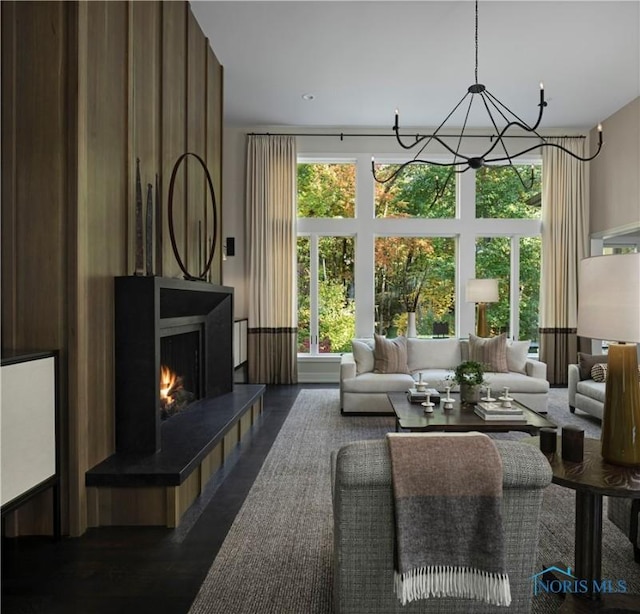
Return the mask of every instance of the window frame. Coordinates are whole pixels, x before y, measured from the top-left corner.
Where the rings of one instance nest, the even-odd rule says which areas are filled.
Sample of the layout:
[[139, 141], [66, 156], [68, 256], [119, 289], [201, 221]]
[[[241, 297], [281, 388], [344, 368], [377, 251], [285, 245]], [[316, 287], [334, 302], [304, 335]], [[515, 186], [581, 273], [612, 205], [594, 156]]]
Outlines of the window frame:
[[[525, 237], [541, 237], [542, 219], [508, 218], [475, 218], [475, 174], [471, 172], [456, 175], [456, 214], [454, 218], [375, 218], [374, 182], [371, 172], [371, 159], [374, 155], [376, 163], [397, 164], [407, 160], [407, 156], [370, 151], [365, 153], [333, 154], [324, 152], [319, 154], [299, 153], [297, 162], [306, 164], [321, 163], [356, 163], [355, 205], [353, 218], [297, 218], [297, 234], [315, 238], [316, 252], [309, 255], [317, 268], [317, 240], [322, 236], [354, 237], [355, 337], [372, 337], [375, 330], [374, 264], [374, 242], [377, 237], [416, 236], [454, 238], [456, 242], [455, 305], [455, 335], [463, 338], [475, 330], [475, 305], [465, 302], [463, 282], [475, 276], [475, 245], [477, 237], [509, 237], [511, 246], [510, 291], [510, 338], [519, 338], [519, 296], [520, 240]], [[300, 359], [332, 357], [338, 354], [311, 353], [297, 354]], [[316, 301], [315, 322], [309, 324], [318, 334], [317, 309], [317, 272], [316, 268], [314, 297], [309, 298]], [[513, 161], [520, 165], [541, 164], [540, 158], [528, 157]], [[314, 280], [309, 285], [314, 288]]]

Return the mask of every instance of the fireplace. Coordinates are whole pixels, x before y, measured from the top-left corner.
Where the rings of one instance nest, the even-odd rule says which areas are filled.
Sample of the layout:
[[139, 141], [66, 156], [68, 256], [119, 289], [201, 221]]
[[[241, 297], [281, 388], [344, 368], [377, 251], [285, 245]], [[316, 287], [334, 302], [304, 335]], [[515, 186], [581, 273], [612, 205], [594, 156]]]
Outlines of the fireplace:
[[132, 276], [115, 278], [115, 363], [116, 385], [116, 451], [128, 454], [151, 454], [160, 450], [161, 430], [164, 420], [171, 420], [188, 411], [190, 403], [198, 399], [215, 397], [233, 390], [233, 289], [204, 282], [154, 277]]

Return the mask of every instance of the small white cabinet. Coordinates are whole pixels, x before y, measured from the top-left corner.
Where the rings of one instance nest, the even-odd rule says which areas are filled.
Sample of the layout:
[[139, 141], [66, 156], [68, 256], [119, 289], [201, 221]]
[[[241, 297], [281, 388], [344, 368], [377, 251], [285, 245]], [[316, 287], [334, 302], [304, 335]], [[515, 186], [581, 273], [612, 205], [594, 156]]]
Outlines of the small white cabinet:
[[59, 536], [59, 491], [57, 425], [58, 420], [56, 383], [57, 377], [57, 354], [53, 352], [14, 352], [3, 356], [0, 377], [0, 499], [3, 515], [16, 509], [32, 496], [48, 488], [54, 488], [54, 504], [53, 517], [54, 535]]

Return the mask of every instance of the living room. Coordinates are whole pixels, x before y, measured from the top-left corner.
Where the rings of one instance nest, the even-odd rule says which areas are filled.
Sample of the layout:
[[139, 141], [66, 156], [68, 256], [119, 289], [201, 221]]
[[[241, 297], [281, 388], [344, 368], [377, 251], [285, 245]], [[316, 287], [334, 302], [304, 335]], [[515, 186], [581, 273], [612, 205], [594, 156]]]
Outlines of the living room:
[[[131, 275], [136, 269], [136, 158], [140, 159], [141, 184], [154, 195], [157, 174], [161, 203], [166, 208], [171, 171], [178, 156], [188, 150], [201, 154], [209, 169], [219, 215], [208, 282], [233, 289], [233, 320], [249, 319], [249, 328], [265, 326], [252, 321], [252, 299], [248, 275], [252, 245], [247, 228], [246, 178], [247, 133], [294, 134], [298, 163], [354, 163], [358, 179], [355, 223], [356, 250], [372, 250], [376, 233], [392, 237], [416, 234], [416, 220], [387, 220], [395, 229], [379, 233], [379, 220], [360, 220], [376, 188], [371, 178], [371, 156], [388, 165], [400, 160], [392, 129], [395, 105], [408, 134], [433, 132], [473, 80], [473, 3], [192, 3], [134, 2], [128, 3], [35, 3], [3, 3], [3, 349], [59, 349], [64, 376], [61, 383], [65, 416], [61, 484], [63, 543], [48, 554], [33, 546], [32, 557], [55, 567], [57, 555], [74, 559], [73, 574], [81, 574], [82, 543], [113, 544], [113, 560], [99, 562], [105, 577], [132, 552], [115, 544], [128, 541], [143, 550], [145, 541], [157, 540], [166, 554], [165, 567], [171, 567], [170, 549], [190, 544], [199, 563], [182, 587], [180, 605], [163, 602], [162, 589], [147, 607], [162, 611], [187, 611], [224, 537], [232, 522], [216, 506], [216, 497], [226, 495], [229, 511], [251, 486], [233, 480], [233, 455], [205, 505], [202, 498], [187, 515], [191, 520], [167, 537], [166, 529], [100, 527], [94, 522], [107, 504], [94, 499], [86, 484], [86, 472], [114, 453], [116, 436], [114, 388], [113, 277]], [[548, 105], [539, 131], [550, 136], [582, 137], [587, 153], [596, 150], [600, 122], [605, 141], [600, 155], [583, 165], [589, 192], [586, 237], [589, 256], [616, 240], [636, 245], [640, 223], [639, 176], [640, 88], [638, 3], [521, 3], [479, 3], [479, 79], [528, 121], [538, 114], [539, 80], [544, 80]], [[541, 236], [541, 218], [517, 221], [464, 219], [475, 202], [474, 170], [456, 177], [463, 215], [430, 222], [429, 232], [458, 240], [450, 336], [464, 337], [476, 329], [476, 304], [464, 300], [465, 282], [475, 276], [476, 236], [502, 235], [514, 246], [525, 236]], [[244, 457], [255, 478], [263, 461], [253, 456], [260, 441], [273, 443], [301, 388], [338, 391], [340, 355], [319, 350], [295, 357], [298, 385], [267, 385], [260, 424], [234, 452], [238, 469]], [[178, 193], [203, 204], [181, 213], [174, 230], [190, 270], [199, 270], [204, 249], [198, 224], [208, 238], [211, 202], [198, 167], [188, 160], [178, 176]], [[376, 331], [374, 262], [355, 270], [354, 337], [372, 337]], [[51, 493], [43, 493], [10, 519], [13, 535], [51, 534]], [[437, 43], [448, 69], [404, 70], [416, 40], [409, 23], [424, 36], [431, 29], [444, 33]], [[338, 43], [359, 25], [379, 37], [392, 17], [403, 25], [387, 58], [361, 35], [340, 51]], [[299, 33], [270, 70], [258, 66], [259, 30], [267, 50], [288, 31]], [[177, 279], [184, 277], [170, 246], [168, 221], [165, 214], [163, 244], [154, 274]], [[383, 86], [359, 97], [346, 76], [371, 63]], [[252, 98], [246, 83], [274, 98], [273, 112], [251, 117], [241, 103]], [[512, 280], [506, 299], [509, 336], [519, 340], [517, 287]], [[567, 63], [558, 68], [541, 49], [544, 64], [523, 60], [542, 41]], [[581, 25], [580, 43], [562, 41], [565, 12]], [[329, 102], [328, 120], [319, 115], [332, 91], [356, 99], [355, 108]], [[395, 91], [402, 81], [426, 86], [405, 103]], [[314, 220], [300, 232], [340, 235], [327, 221]], [[283, 74], [297, 75], [296, 57], [309, 65], [295, 88], [280, 81]], [[79, 596], [87, 598], [87, 585], [77, 589], [77, 611], [100, 611], [97, 597], [83, 610]], [[556, 368], [565, 381], [552, 382], [550, 397], [566, 390], [566, 365]], [[555, 4], [557, 29], [539, 30]], [[543, 154], [535, 150], [520, 158], [539, 167]], [[518, 23], [520, 41], [503, 40], [512, 23]], [[423, 4], [439, 9], [436, 17], [416, 17]], [[236, 374], [236, 381], [258, 383], [243, 366]], [[49, 585], [40, 611], [54, 611]], [[210, 531], [218, 545], [193, 545]], [[345, 72], [338, 72], [330, 48], [343, 58]], [[445, 34], [445, 17], [460, 25], [454, 33]], [[244, 40], [246, 49], [234, 51], [233, 38]], [[142, 604], [142, 594], [118, 607]], [[470, 126], [470, 132], [489, 133], [489, 127]], [[308, 330], [309, 338], [319, 333], [317, 320]], [[328, 80], [333, 72], [345, 80], [335, 85]], [[470, 133], [461, 146], [477, 147]], [[107, 581], [99, 590], [106, 608]], [[31, 553], [19, 565], [28, 570]], [[46, 577], [46, 564], [40, 563], [40, 578]], [[290, 100], [275, 97], [281, 90]]]

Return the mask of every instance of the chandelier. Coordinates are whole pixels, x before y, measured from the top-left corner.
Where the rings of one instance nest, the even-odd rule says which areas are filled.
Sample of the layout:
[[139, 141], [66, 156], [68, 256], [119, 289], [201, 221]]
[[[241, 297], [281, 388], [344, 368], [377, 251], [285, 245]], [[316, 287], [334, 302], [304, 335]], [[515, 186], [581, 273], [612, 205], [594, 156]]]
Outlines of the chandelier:
[[[393, 129], [397, 142], [403, 149], [410, 150], [418, 148], [412, 159], [400, 165], [385, 177], [376, 172], [374, 158], [371, 162], [373, 178], [379, 183], [386, 183], [394, 180], [408, 165], [421, 164], [450, 167], [449, 178], [452, 173], [463, 173], [470, 169], [476, 170], [485, 166], [500, 167], [511, 167], [517, 175], [525, 189], [531, 188], [525, 182], [515, 166], [513, 160], [539, 148], [552, 147], [559, 149], [576, 159], [585, 162], [592, 160], [599, 154], [603, 144], [602, 125], [598, 125], [598, 145], [594, 155], [582, 157], [555, 142], [551, 142], [537, 132], [546, 106], [543, 83], [540, 83], [540, 92], [538, 116], [535, 124], [529, 125], [517, 115], [488, 90], [485, 85], [478, 82], [478, 0], [475, 4], [475, 81], [460, 100], [431, 135], [414, 135], [409, 141], [400, 134], [399, 113], [396, 108]], [[460, 151], [467, 123], [473, 105], [476, 100], [481, 102], [495, 131], [491, 137], [489, 146], [482, 154], [471, 156], [465, 154]], [[457, 140], [456, 149], [444, 141], [445, 135], [441, 132], [447, 122], [461, 106], [464, 113], [464, 121], [459, 135], [453, 135]], [[509, 134], [514, 129], [520, 129], [533, 138], [537, 138], [538, 142], [519, 151], [510, 153], [505, 142], [506, 138], [514, 138]], [[451, 161], [429, 160], [421, 157], [426, 147], [435, 140], [454, 157]], [[466, 101], [466, 111], [463, 105]], [[437, 188], [437, 192], [444, 191]]]

